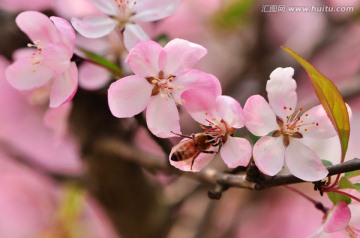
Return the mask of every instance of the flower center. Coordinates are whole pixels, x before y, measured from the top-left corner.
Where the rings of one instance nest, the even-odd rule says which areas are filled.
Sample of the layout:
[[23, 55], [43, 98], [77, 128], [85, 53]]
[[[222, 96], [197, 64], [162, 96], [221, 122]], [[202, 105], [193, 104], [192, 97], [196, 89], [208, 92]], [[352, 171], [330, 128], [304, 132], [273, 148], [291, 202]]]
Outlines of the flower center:
[[[36, 48], [36, 51], [30, 55], [30, 63], [35, 66], [36, 65], [40, 65], [42, 62], [42, 56], [43, 48], [40, 40], [36, 40], [35, 42], [34, 40], [34, 44], [30, 43], [29, 43], [26, 45], [30, 48]], [[35, 69], [31, 70], [34, 72], [35, 72]]]
[[307, 113], [301, 116], [299, 116], [301, 112], [304, 109], [300, 108], [299, 107], [299, 111], [293, 112], [293, 108], [285, 106], [283, 108], [286, 112], [287, 110], [286, 117], [286, 121], [277, 116], [276, 119], [278, 124], [280, 128], [280, 130], [274, 131], [272, 134], [273, 137], [276, 137], [283, 136], [283, 141], [285, 146], [288, 146], [290, 141], [290, 137], [297, 138], [303, 138], [303, 136], [301, 132], [306, 132], [314, 126], [319, 126], [319, 122], [309, 122], [305, 123], [304, 121], [304, 117], [308, 117], [310, 115]]
[[119, 12], [118, 16], [113, 16], [118, 22], [119, 26], [122, 28], [124, 27], [126, 23], [130, 22], [130, 19], [135, 13], [133, 9], [134, 7], [137, 3], [136, 1], [124, 0], [114, 0], [118, 6]]
[[213, 139], [209, 140], [214, 143], [212, 144], [218, 145], [226, 142], [228, 136], [233, 134], [234, 133], [236, 129], [232, 127], [230, 127], [222, 118], [221, 121], [217, 121], [214, 117], [211, 121], [207, 120], [209, 124], [208, 126], [201, 126], [201, 128], [205, 130], [205, 134], [211, 137]]
[[152, 92], [152, 96], [158, 95], [158, 94], [163, 98], [167, 100], [170, 98], [174, 100], [176, 104], [182, 104], [185, 102], [182, 100], [180, 100], [180, 92], [184, 90], [184, 86], [178, 86], [173, 83], [173, 82], [176, 77], [177, 76], [171, 75], [165, 76], [163, 71], [160, 71], [156, 77], [148, 77], [146, 78], [148, 82], [154, 85]]

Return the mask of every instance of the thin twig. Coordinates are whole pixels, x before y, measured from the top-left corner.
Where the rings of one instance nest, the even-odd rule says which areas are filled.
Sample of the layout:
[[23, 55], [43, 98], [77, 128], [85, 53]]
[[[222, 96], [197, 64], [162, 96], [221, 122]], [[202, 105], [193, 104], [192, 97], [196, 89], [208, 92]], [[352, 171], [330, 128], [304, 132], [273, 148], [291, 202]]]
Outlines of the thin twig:
[[[161, 158], [139, 151], [138, 149], [123, 142], [109, 139], [110, 140], [102, 140], [96, 144], [100, 149], [105, 150], [111, 153], [123, 155], [126, 154], [126, 156], [122, 156], [122, 158], [126, 158], [131, 161], [151, 170], [160, 170], [168, 173], [188, 176], [201, 182], [213, 185], [225, 185], [231, 187], [243, 188], [253, 190], [262, 190], [278, 186], [307, 182], [292, 175], [279, 175], [271, 177], [269, 176], [265, 176], [259, 181], [254, 182], [248, 181], [245, 173], [233, 174], [221, 172], [211, 168], [206, 168], [197, 173], [188, 172], [184, 172], [176, 169], [170, 165], [167, 158]], [[330, 176], [356, 170], [360, 170], [360, 159], [356, 158], [343, 163], [327, 167]]]

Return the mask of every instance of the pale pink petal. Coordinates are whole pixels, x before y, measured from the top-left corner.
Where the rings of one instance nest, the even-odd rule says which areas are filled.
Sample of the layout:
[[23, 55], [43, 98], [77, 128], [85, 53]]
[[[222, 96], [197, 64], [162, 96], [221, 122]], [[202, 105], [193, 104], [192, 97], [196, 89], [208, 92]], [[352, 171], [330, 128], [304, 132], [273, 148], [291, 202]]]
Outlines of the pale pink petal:
[[190, 89], [184, 92], [181, 97], [183, 101], [183, 105], [184, 107], [194, 120], [204, 125], [209, 125], [208, 119], [216, 119], [220, 121], [221, 119], [219, 115], [216, 110], [216, 100], [215, 102], [216, 97], [209, 96], [207, 91], [203, 90]]
[[139, 25], [135, 24], [126, 24], [123, 34], [123, 39], [125, 47], [129, 52], [133, 47], [135, 47], [139, 42], [149, 40], [151, 39], [149, 37], [145, 32]]
[[52, 8], [52, 6], [53, 2], [48, 0], [25, 1], [21, 0], [16, 1], [12, 0], [1, 0], [0, 3], [0, 8], [7, 11], [17, 13], [23, 11], [27, 11], [31, 10], [36, 11], [41, 11]]
[[160, 56], [159, 60], [159, 64], [166, 75], [172, 74], [177, 76], [193, 68], [197, 64], [200, 59], [206, 55], [207, 51], [204, 47], [194, 43], [185, 40], [179, 39], [175, 39], [167, 43], [162, 54]]
[[276, 175], [283, 167], [284, 163], [285, 147], [283, 143], [283, 137], [276, 137], [264, 136], [258, 140], [254, 146], [253, 151], [254, 162], [261, 172], [267, 175], [272, 176]]
[[294, 74], [294, 69], [289, 67], [287, 68], [277, 68], [270, 74], [270, 78], [267, 82], [266, 88], [268, 95], [269, 103], [276, 115], [283, 119], [292, 114], [296, 108], [297, 102], [296, 86], [297, 86], [295, 81], [292, 77]]
[[43, 50], [42, 54], [43, 60], [42, 60], [44, 65], [50, 69], [54, 71], [55, 74], [59, 74], [63, 72], [69, 68], [71, 55], [69, 55], [69, 52], [65, 44], [61, 42], [54, 44], [50, 44]]
[[116, 16], [117, 15], [119, 11], [118, 7], [117, 2], [116, 0], [91, 0], [92, 4], [94, 4], [99, 10], [108, 15]]
[[336, 136], [336, 132], [322, 105], [318, 105], [303, 113], [303, 114], [300, 119], [300, 124], [304, 124], [300, 128], [300, 132], [304, 135], [302, 136], [309, 137], [315, 139], [324, 139]]
[[33, 42], [38, 41], [42, 47], [46, 47], [50, 43], [59, 41], [60, 37], [56, 28], [52, 21], [45, 15], [39, 12], [31, 11], [27, 11], [19, 14], [16, 19], [16, 22], [18, 26]]
[[174, 13], [179, 6], [181, 2], [180, 0], [149, 0], [145, 1], [137, 1], [137, 3], [134, 7], [134, 11], [137, 13], [130, 19], [137, 21], [156, 21], [164, 18]]
[[27, 47], [25, 48], [21, 48], [17, 49], [12, 53], [12, 57], [14, 61], [16, 61], [26, 57], [28, 57], [32, 54], [36, 52], [36, 49], [31, 47], [32, 48]]
[[76, 64], [72, 62], [66, 71], [65, 71], [60, 75], [55, 78], [52, 87], [50, 95], [50, 107], [53, 108], [58, 107], [64, 103], [71, 100], [75, 94], [77, 90], [78, 84], [78, 72]]
[[76, 31], [77, 31], [82, 35], [89, 38], [99, 38], [109, 34], [109, 33], [113, 31], [117, 24], [117, 22], [107, 16], [99, 16], [95, 15], [97, 16], [88, 16], [81, 19], [80, 19], [73, 17], [71, 20], [71, 22]]
[[360, 203], [356, 202], [358, 203], [352, 203], [348, 205], [350, 209], [351, 213], [351, 219], [349, 223], [350, 226], [355, 227], [359, 230], [360, 230]]
[[309, 148], [303, 144], [292, 138], [289, 145], [286, 149], [285, 154], [285, 158], [286, 164], [292, 174], [297, 177], [305, 181], [317, 181], [322, 179], [326, 177], [328, 173], [328, 171], [321, 161], [319, 157]]
[[157, 43], [153, 41], [143, 41], [138, 44], [130, 51], [126, 61], [130, 66], [131, 70], [137, 75], [144, 77], [157, 76], [160, 70], [159, 69], [158, 64], [160, 52], [162, 51], [162, 47]]
[[155, 135], [162, 138], [167, 138], [176, 136], [172, 132], [176, 133], [181, 134], [179, 122], [179, 115], [177, 107], [173, 100], [167, 98], [163, 98], [158, 95], [152, 97], [148, 105], [146, 112], [146, 117], [147, 125], [150, 131]]
[[244, 116], [245, 124], [248, 130], [255, 135], [259, 136], [263, 136], [275, 130], [279, 130], [279, 126], [276, 121], [276, 117], [270, 106], [262, 96], [258, 95], [254, 95], [249, 98], [246, 102], [243, 110]]
[[[173, 147], [169, 156], [169, 160], [171, 165], [183, 171], [199, 172], [200, 171], [210, 163], [211, 161], [215, 156], [218, 151], [219, 147], [214, 147], [212, 146], [208, 149], [205, 151], [211, 151], [214, 153], [201, 153], [195, 157], [195, 156], [194, 156], [182, 161], [175, 161], [171, 160], [172, 155], [173, 156], [174, 152], [178, 150], [182, 145], [182, 143], [192, 139], [182, 139], [181, 142]], [[193, 165], [191, 166], [192, 162], [194, 158], [195, 158]]]
[[60, 33], [60, 35], [62, 42], [64, 42], [68, 49], [71, 56], [74, 50], [75, 42], [75, 32], [71, 24], [66, 20], [62, 18], [53, 16], [49, 18], [51, 19], [57, 29]]
[[339, 231], [345, 229], [349, 222], [351, 217], [351, 212], [348, 206], [344, 201], [339, 201], [328, 213], [326, 219], [324, 223], [324, 231], [329, 233]]
[[230, 126], [236, 128], [240, 128], [244, 126], [244, 121], [243, 112], [241, 107], [239, 103], [234, 98], [227, 96], [222, 95], [222, 96], [217, 97], [216, 102], [216, 109], [220, 117]]
[[29, 56], [15, 62], [6, 68], [5, 74], [6, 72], [6, 78], [10, 85], [19, 90], [30, 90], [41, 86], [47, 83], [51, 79], [53, 75], [53, 71], [49, 69], [42, 64], [32, 64]]
[[108, 101], [110, 110], [115, 117], [122, 118], [126, 118], [131, 117], [139, 113], [145, 109], [148, 104], [150, 100], [151, 95], [153, 86], [144, 78], [135, 75], [131, 75], [120, 79], [115, 82], [111, 84], [108, 90]]
[[247, 166], [250, 160], [252, 153], [252, 149], [250, 143], [246, 139], [237, 137], [233, 137], [229, 136], [226, 141], [222, 146], [220, 153], [222, 158], [229, 168], [234, 168], [240, 166]]
[[105, 86], [111, 79], [111, 75], [108, 70], [104, 68], [94, 64], [86, 62], [84, 62], [79, 68], [79, 86], [84, 89], [89, 90], [96, 90], [101, 88]]
[[322, 224], [315, 232], [308, 236], [310, 237], [307, 238], [320, 238], [324, 233], [324, 225]]
[[72, 104], [71, 102], [63, 104], [59, 107], [55, 108], [50, 108], [45, 112], [43, 120], [44, 120], [44, 125], [52, 130], [53, 130], [55, 138], [58, 140], [62, 139], [67, 134], [68, 124], [68, 119], [72, 108]]
[[222, 94], [222, 90], [221, 85], [219, 79], [215, 76], [211, 74], [205, 73], [199, 70], [193, 69], [186, 72], [186, 73], [176, 77], [172, 84], [176, 85], [178, 87], [183, 87], [184, 92], [185, 91], [189, 89], [193, 89], [207, 91], [208, 97], [209, 98], [213, 98], [214, 101], [217, 96], [218, 96]]

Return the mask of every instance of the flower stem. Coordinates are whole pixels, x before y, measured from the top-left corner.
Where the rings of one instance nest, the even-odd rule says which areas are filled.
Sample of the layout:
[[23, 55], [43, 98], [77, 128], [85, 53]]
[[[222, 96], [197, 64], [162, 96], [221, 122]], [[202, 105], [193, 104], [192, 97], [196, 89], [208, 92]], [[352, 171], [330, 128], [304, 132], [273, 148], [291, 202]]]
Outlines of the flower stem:
[[331, 190], [331, 189], [335, 188], [338, 184], [340, 178], [340, 174], [337, 174], [336, 177], [335, 181], [330, 185], [328, 186], [324, 186], [322, 187], [323, 191]]
[[284, 187], [293, 192], [294, 192], [303, 197], [309, 201], [314, 204], [315, 208], [316, 208], [321, 211], [325, 214], [327, 213], [328, 209], [328, 208], [324, 206], [321, 202], [315, 200], [304, 193], [295, 188], [285, 185]]

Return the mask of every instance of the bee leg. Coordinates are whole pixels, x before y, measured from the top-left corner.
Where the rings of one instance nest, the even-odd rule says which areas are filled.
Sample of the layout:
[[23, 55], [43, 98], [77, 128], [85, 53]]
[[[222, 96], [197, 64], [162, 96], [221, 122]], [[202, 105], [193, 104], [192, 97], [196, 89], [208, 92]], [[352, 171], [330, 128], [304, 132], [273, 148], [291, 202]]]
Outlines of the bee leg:
[[193, 158], [191, 163], [190, 170], [192, 170], [195, 159], [196, 158]]
[[210, 154], [218, 153], [218, 151], [201, 151], [201, 153], [205, 153]]
[[181, 134], [176, 133], [172, 131], [170, 132], [178, 136], [185, 138], [194, 139], [194, 135], [189, 136]]
[[190, 170], [192, 170], [195, 160], [198, 156], [199, 156], [200, 152], [197, 152], [194, 156], [191, 162]]

